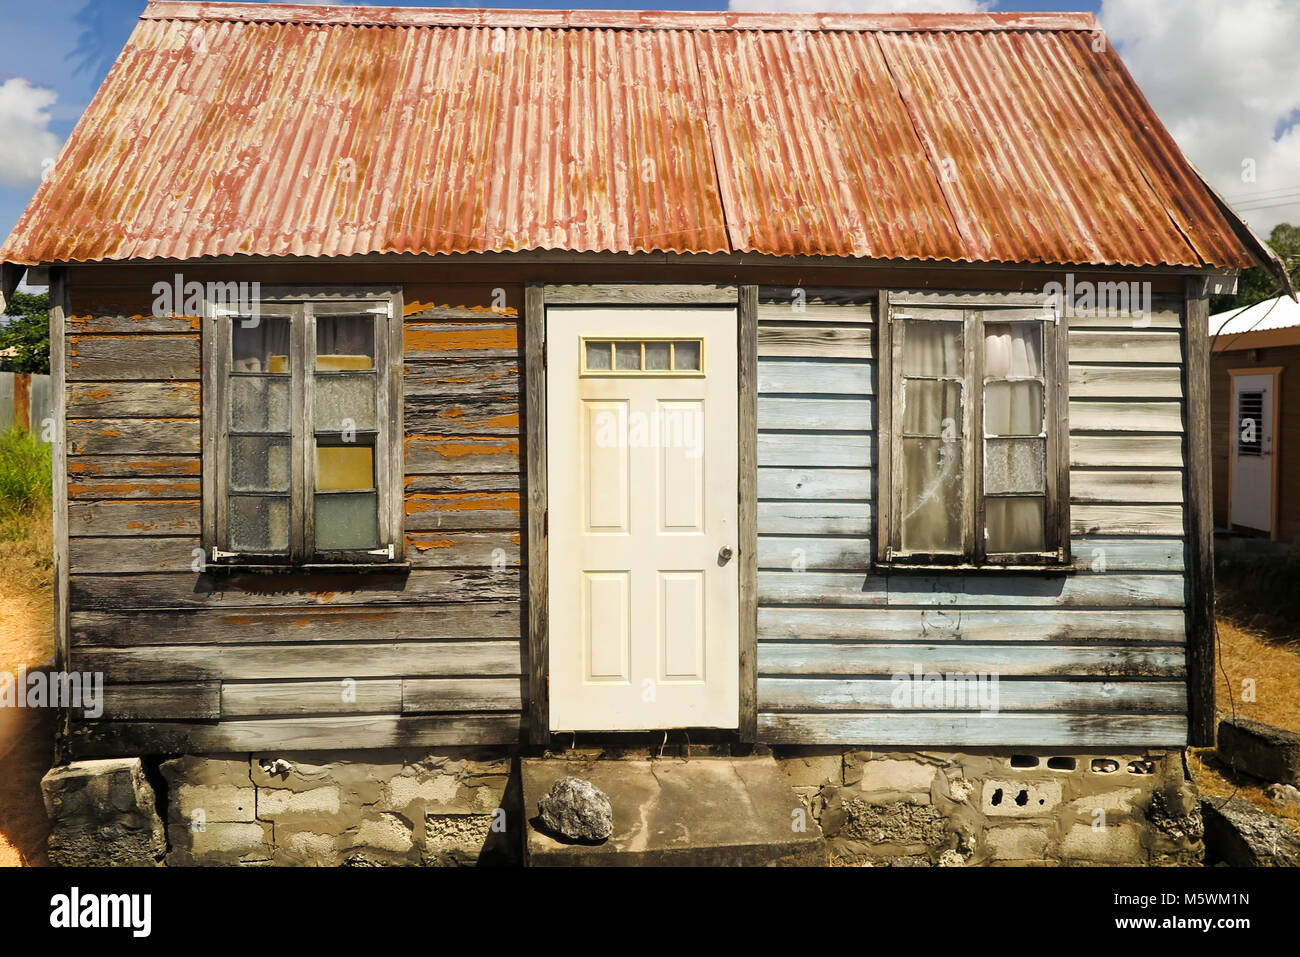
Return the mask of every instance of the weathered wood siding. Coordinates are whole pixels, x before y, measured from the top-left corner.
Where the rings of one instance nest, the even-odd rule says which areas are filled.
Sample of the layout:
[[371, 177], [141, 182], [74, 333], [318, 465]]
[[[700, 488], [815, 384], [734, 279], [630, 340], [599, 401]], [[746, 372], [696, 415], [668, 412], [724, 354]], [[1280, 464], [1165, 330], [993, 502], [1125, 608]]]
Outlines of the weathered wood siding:
[[[764, 290], [759, 336], [759, 513], [758, 730], [761, 741], [879, 745], [1176, 746], [1187, 739], [1187, 703], [1184, 601], [1183, 421], [1180, 338], [1181, 300], [1163, 298], [1143, 321], [1092, 315], [1070, 319], [1069, 410], [1071, 535], [1075, 569], [1064, 573], [871, 574], [873, 470], [881, 454], [873, 432], [875, 397], [883, 390], [872, 369], [873, 311], [863, 304], [824, 302], [810, 292], [805, 312], [792, 314], [789, 290]], [[999, 713], [983, 717], [975, 704], [962, 710], [899, 710], [893, 707], [891, 675], [922, 673], [995, 672], [999, 677]]]
[[520, 738], [525, 667], [521, 625], [520, 392], [519, 316], [522, 286], [406, 286], [404, 378], [406, 558], [413, 566], [408, 575], [305, 577], [230, 575], [196, 571], [200, 545], [200, 319], [152, 317], [149, 283], [74, 287], [66, 332], [71, 669], [104, 672], [105, 714], [94, 722], [75, 715], [70, 743], [74, 754], [114, 753], [513, 742]]

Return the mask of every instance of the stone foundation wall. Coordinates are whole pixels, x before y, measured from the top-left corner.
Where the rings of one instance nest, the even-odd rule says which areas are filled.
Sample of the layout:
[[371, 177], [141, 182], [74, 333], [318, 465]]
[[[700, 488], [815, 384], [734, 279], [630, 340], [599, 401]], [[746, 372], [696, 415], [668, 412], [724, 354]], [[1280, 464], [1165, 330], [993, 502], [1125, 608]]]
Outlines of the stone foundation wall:
[[[177, 757], [147, 766], [139, 759], [79, 762], [51, 770], [43, 783], [53, 828], [49, 854], [54, 864], [383, 866], [512, 865], [520, 863], [525, 820], [537, 810], [523, 808], [512, 749], [398, 749], [381, 751], [275, 753]], [[1089, 755], [872, 751], [837, 748], [776, 748], [771, 752], [805, 807], [808, 828], [820, 828], [832, 863], [842, 865], [1196, 865], [1205, 858], [1201, 813], [1195, 790], [1185, 778], [1181, 752]], [[595, 748], [552, 752], [558, 758], [585, 754], [593, 760], [650, 757], [644, 748]], [[717, 744], [673, 757], [700, 760], [733, 749]]]
[[343, 866], [516, 864], [519, 836], [504, 809], [512, 759], [503, 752], [449, 749], [435, 754], [419, 750], [283, 753], [261, 755], [187, 756], [162, 762], [160, 771], [166, 786], [167, 865], [290, 865]]
[[1185, 778], [1181, 752], [1101, 755], [1023, 754], [1011, 755], [786, 748], [773, 750], [790, 783], [825, 834], [832, 863], [844, 865], [1039, 865], [1196, 865], [1204, 858], [1202, 823], [1195, 789]]

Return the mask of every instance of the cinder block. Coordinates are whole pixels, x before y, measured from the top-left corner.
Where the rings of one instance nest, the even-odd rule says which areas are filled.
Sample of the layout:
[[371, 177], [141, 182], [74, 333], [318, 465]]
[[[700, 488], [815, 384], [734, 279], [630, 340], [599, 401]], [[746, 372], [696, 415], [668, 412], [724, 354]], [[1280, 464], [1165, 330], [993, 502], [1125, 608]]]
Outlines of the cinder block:
[[1132, 823], [1109, 823], [1099, 829], [1090, 824], [1081, 823], [1072, 826], [1061, 842], [1058, 856], [1067, 861], [1078, 861], [1111, 864], [1146, 864], [1146, 853], [1140, 838], [1140, 831]]
[[1047, 833], [1039, 828], [1020, 826], [1005, 826], [988, 829], [984, 838], [985, 849], [992, 860], [1040, 860], [1044, 858], [1047, 842]]
[[1062, 789], [1059, 781], [1041, 781], [1035, 782], [1000, 780], [986, 780], [983, 785], [981, 807], [986, 816], [1023, 817], [1045, 814], [1053, 810], [1062, 801]]
[[157, 813], [155, 793], [145, 776], [140, 758], [79, 761], [51, 769], [41, 781], [43, 798], [51, 829], [47, 845], [50, 862], [58, 866], [155, 866], [165, 853], [166, 845], [163, 824]]

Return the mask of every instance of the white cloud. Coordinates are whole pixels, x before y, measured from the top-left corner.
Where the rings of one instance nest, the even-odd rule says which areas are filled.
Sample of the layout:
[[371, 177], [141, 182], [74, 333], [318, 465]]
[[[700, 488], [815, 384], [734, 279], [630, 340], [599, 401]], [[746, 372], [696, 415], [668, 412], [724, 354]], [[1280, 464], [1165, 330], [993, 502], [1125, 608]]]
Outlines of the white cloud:
[[736, 11], [825, 12], [977, 12], [987, 10], [992, 6], [993, 0], [729, 0], [729, 9]]
[[0, 84], [0, 186], [21, 186], [37, 182], [41, 178], [45, 161], [55, 158], [60, 145], [59, 138], [48, 129], [51, 117], [48, 111], [58, 98], [53, 90], [32, 86], [25, 78], [15, 77]]
[[[1300, 5], [1291, 0], [1238, 0], [1230, 5], [1217, 0], [1183, 0], [1174, 8], [1144, 0], [1103, 0], [1099, 19], [1144, 93], [1181, 148], [1212, 184], [1237, 207], [1256, 230], [1265, 236], [1278, 221], [1300, 222], [1300, 125], [1285, 127], [1300, 114]], [[1243, 182], [1244, 162], [1253, 161], [1255, 182]], [[1289, 205], [1264, 205], [1285, 200]]]

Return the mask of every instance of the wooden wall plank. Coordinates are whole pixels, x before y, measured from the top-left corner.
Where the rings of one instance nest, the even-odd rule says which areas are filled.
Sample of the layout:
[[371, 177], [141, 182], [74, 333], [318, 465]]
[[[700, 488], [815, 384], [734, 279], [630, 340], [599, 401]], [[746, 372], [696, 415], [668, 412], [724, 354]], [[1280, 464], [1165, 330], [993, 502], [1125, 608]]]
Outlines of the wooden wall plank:
[[443, 712], [492, 712], [496, 711], [517, 712], [522, 710], [524, 693], [523, 681], [519, 678], [408, 678], [401, 681], [401, 709], [402, 713]]
[[1213, 514], [1210, 419], [1210, 345], [1208, 341], [1209, 308], [1204, 279], [1188, 279], [1186, 287], [1186, 323], [1184, 333], [1189, 360], [1185, 369], [1187, 485], [1186, 535], [1190, 553], [1187, 610], [1189, 686], [1189, 743], [1205, 747], [1215, 744], [1217, 715], [1215, 703], [1216, 683], [1215, 664]]
[[1182, 403], [1178, 401], [1159, 401], [1135, 402], [1076, 400], [1069, 401], [1069, 426], [1072, 431], [1178, 433], [1182, 431]]
[[786, 394], [819, 395], [871, 395], [874, 387], [871, 363], [860, 361], [775, 359], [765, 359], [758, 362], [758, 392], [765, 395]]
[[74, 478], [69, 480], [68, 493], [71, 500], [133, 499], [197, 499], [201, 493], [201, 485], [197, 477], [180, 479], [171, 477], [160, 477], [140, 478], [118, 476], [112, 477]]
[[67, 508], [69, 535], [74, 536], [127, 536], [196, 535], [200, 533], [200, 506], [198, 500], [131, 500], [119, 501], [70, 502]]
[[1128, 535], [1179, 536], [1183, 534], [1183, 507], [1179, 505], [1076, 504], [1071, 506], [1071, 534], [1075, 536], [1094, 535]]
[[522, 604], [518, 601], [487, 604], [479, 603], [368, 607], [364, 606], [320, 607], [253, 607], [230, 609], [191, 608], [178, 610], [76, 611], [71, 617], [73, 647], [148, 645], [164, 634], [171, 645], [221, 644], [238, 645], [312, 641], [453, 640], [480, 638], [521, 638]]
[[758, 566], [763, 569], [795, 570], [799, 568], [806, 570], [839, 570], [862, 569], [868, 567], [872, 558], [872, 542], [870, 538], [810, 537], [786, 537], [762, 535], [758, 539]]
[[868, 431], [874, 427], [873, 401], [869, 399], [769, 397], [760, 395], [758, 399], [758, 426], [765, 430], [789, 430], [812, 431], [835, 430]]
[[827, 434], [821, 433], [768, 432], [760, 431], [758, 435], [758, 466], [763, 467], [788, 467], [805, 468], [828, 467], [868, 467], [874, 464], [876, 439], [868, 432]]
[[331, 681], [258, 682], [222, 682], [220, 686], [220, 718], [263, 716], [328, 715], [356, 713], [383, 714], [400, 712], [402, 708], [402, 681], [398, 679], [340, 679]]
[[520, 344], [518, 323], [512, 322], [475, 321], [465, 322], [430, 322], [412, 321], [409, 316], [404, 323], [404, 360], [460, 358], [508, 359], [517, 357]]
[[827, 357], [869, 359], [872, 355], [872, 330], [870, 326], [856, 325], [834, 327], [792, 323], [788, 324], [760, 323], [757, 331], [759, 357]]
[[1076, 331], [1072, 328], [1069, 334], [1069, 353], [1071, 363], [1090, 363], [1095, 362], [1133, 364], [1149, 363], [1156, 364], [1179, 364], [1182, 360], [1181, 336], [1175, 331], [1117, 330], [1113, 331]]
[[521, 648], [518, 640], [369, 642], [245, 645], [147, 645], [114, 648], [78, 647], [73, 653], [74, 669], [103, 672], [109, 684], [221, 680], [354, 679], [388, 677], [469, 675], [520, 675]]
[[173, 537], [74, 537], [69, 540], [69, 567], [72, 574], [123, 574], [157, 572], [179, 572], [193, 570], [195, 561], [202, 561], [202, 555], [196, 555], [195, 550], [200, 548], [200, 538], [195, 534]]
[[517, 568], [521, 562], [521, 547], [522, 535], [519, 531], [496, 532], [476, 532], [451, 531], [447, 532], [410, 532], [406, 534], [407, 558], [413, 566], [427, 568], [448, 567]]
[[[1184, 682], [1119, 681], [1115, 682], [1087, 681], [998, 680], [995, 699], [991, 684], [986, 684], [982, 694], [974, 685], [951, 684], [951, 692], [943, 700], [945, 711], [1034, 712], [1155, 713], [1184, 714], [1187, 704], [1187, 691]], [[761, 678], [758, 683], [759, 707], [762, 712], [896, 711], [898, 694], [909, 694], [911, 686], [888, 679]], [[906, 724], [911, 715], [899, 717], [900, 723]]]
[[866, 503], [846, 502], [767, 502], [759, 501], [758, 506], [758, 528], [761, 534], [789, 535], [808, 534], [841, 534], [860, 537], [872, 535], [872, 506]]
[[481, 472], [506, 472], [519, 473], [523, 467], [519, 437], [492, 436], [488, 437], [463, 436], [421, 435], [410, 434], [409, 424], [405, 446], [406, 474], [434, 474], [457, 473], [464, 471]]
[[96, 335], [67, 335], [67, 381], [168, 380], [198, 381], [200, 377], [200, 354], [199, 335], [134, 335], [118, 336]]
[[355, 715], [351, 716], [229, 720], [213, 724], [174, 722], [97, 722], [78, 728], [67, 743], [73, 759], [136, 753], [170, 754], [234, 752], [268, 750], [338, 750], [503, 744], [519, 744], [523, 725], [520, 715], [427, 715], [393, 716]]
[[738, 540], [737, 544], [738, 610], [738, 737], [746, 744], [757, 740], [757, 638], [759, 543], [758, 499], [760, 495], [758, 474], [759, 448], [758, 444], [760, 375], [758, 359], [759, 288], [754, 285], [744, 285], [739, 290], [737, 317], [737, 397]]
[[759, 635], [761, 640], [798, 641], [960, 641], [964, 643], [991, 642], [1152, 642], [1175, 644], [1185, 641], [1185, 620], [1181, 609], [1005, 609], [933, 608], [916, 609], [819, 606], [798, 608], [786, 607], [761, 608], [759, 614]]
[[[220, 683], [213, 681], [187, 681], [182, 683], [155, 682], [126, 685], [108, 684], [103, 688], [103, 712], [95, 720], [156, 720], [179, 719], [216, 720], [220, 717]], [[84, 709], [75, 709], [74, 718], [84, 720]]]
[[139, 455], [82, 455], [68, 459], [66, 472], [71, 480], [114, 477], [148, 478], [169, 476], [199, 478], [201, 471], [201, 461], [198, 455], [167, 455], [161, 456]]
[[528, 569], [525, 596], [528, 606], [524, 647], [527, 653], [527, 704], [525, 710], [528, 741], [535, 746], [549, 744], [549, 569], [547, 527], [547, 442], [546, 327], [544, 286], [531, 284], [525, 289], [525, 413], [527, 421], [526, 470], [527, 479], [526, 550]]
[[74, 382], [67, 385], [67, 415], [73, 418], [197, 418], [200, 410], [200, 386], [198, 382], [174, 381], [164, 382], [130, 381], [126, 382]]
[[1180, 678], [1185, 674], [1184, 646], [1121, 645], [1117, 646], [1022, 643], [1002, 646], [954, 642], [923, 644], [792, 642], [759, 641], [759, 676], [873, 676], [913, 675], [917, 667], [923, 672], [958, 673], [980, 672], [995, 673], [1003, 677], [1135, 677]]
[[1106, 467], [1181, 468], [1184, 463], [1181, 435], [1083, 435], [1071, 434], [1070, 439], [1070, 467]]
[[173, 453], [186, 454], [198, 453], [200, 449], [200, 424], [198, 418], [150, 419], [74, 419], [66, 422], [69, 455], [157, 455]]
[[802, 744], [813, 741], [829, 745], [847, 745], [951, 748], [968, 746], [1102, 749], [1110, 746], [1126, 748], [1181, 748], [1187, 744], [1187, 718], [1178, 715], [1054, 714], [1000, 714], [995, 721], [985, 717], [941, 712], [910, 713], [904, 722], [897, 715], [809, 714], [759, 714], [759, 739], [770, 744]]
[[1105, 502], [1151, 503], [1181, 503], [1183, 499], [1183, 475], [1181, 470], [1154, 471], [1113, 470], [1072, 470], [1070, 474], [1070, 493], [1072, 502], [1100, 503]]
[[520, 362], [513, 358], [481, 359], [430, 360], [405, 362], [404, 369], [405, 394], [408, 398], [431, 396], [462, 396], [469, 395], [518, 397], [521, 391]]
[[413, 569], [406, 575], [340, 573], [336, 575], [287, 576], [226, 572], [203, 574], [140, 574], [118, 579], [101, 576], [77, 576], [69, 583], [74, 608], [87, 610], [158, 609], [196, 607], [217, 607], [408, 604], [426, 602], [487, 602], [520, 600], [520, 575], [518, 569], [492, 570]]
[[491, 435], [518, 436], [520, 425], [520, 406], [518, 400], [498, 396], [472, 397], [419, 396], [407, 395], [404, 406], [405, 426], [411, 434], [423, 434], [484, 436]]
[[805, 604], [830, 603], [851, 605], [990, 606], [1080, 607], [1095, 606], [1181, 606], [1183, 601], [1183, 581], [1180, 575], [1068, 575], [1046, 577], [1033, 575], [975, 576], [892, 574], [885, 576], [851, 572], [788, 572], [766, 571], [759, 573], [759, 600], [765, 604]]
[[788, 468], [765, 468], [757, 469], [757, 494], [759, 499], [801, 499], [825, 501], [847, 500], [852, 501], [869, 501], [872, 497], [873, 477], [870, 469]]
[[1180, 368], [1168, 366], [1128, 366], [1086, 365], [1071, 362], [1069, 369], [1069, 393], [1072, 398], [1127, 398], [1139, 400], [1159, 398], [1179, 398], [1183, 395]]
[[468, 493], [418, 494], [408, 495], [405, 500], [405, 527], [407, 531], [474, 530], [496, 529], [506, 531], [516, 531], [521, 527], [520, 492], [473, 492]]

